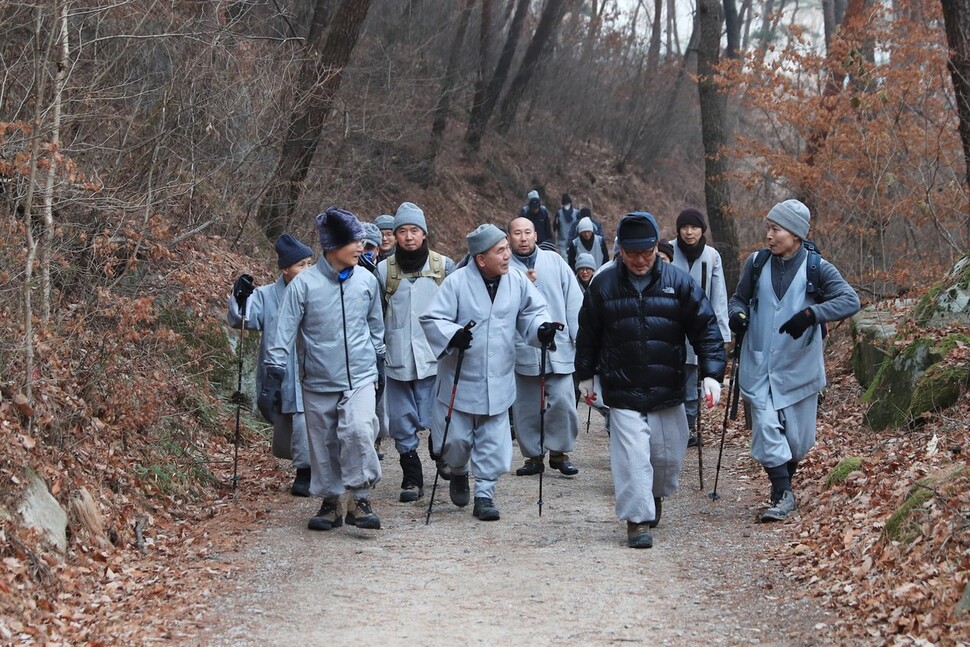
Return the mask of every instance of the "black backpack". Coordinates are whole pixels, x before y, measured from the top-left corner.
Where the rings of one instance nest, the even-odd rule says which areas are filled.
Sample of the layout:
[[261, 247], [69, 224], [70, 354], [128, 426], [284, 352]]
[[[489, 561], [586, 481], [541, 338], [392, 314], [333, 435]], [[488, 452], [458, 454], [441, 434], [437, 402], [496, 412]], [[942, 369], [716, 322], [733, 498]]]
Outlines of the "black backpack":
[[[812, 298], [815, 303], [820, 303], [825, 300], [823, 292], [820, 286], [820, 267], [822, 256], [816, 244], [807, 240], [803, 240], [803, 246], [807, 251], [806, 272], [807, 276], [806, 293]], [[754, 296], [761, 273], [771, 254], [769, 249], [765, 248], [758, 252], [753, 262], [750, 285], [750, 293]], [[828, 330], [826, 323], [820, 323], [822, 339], [827, 337]]]

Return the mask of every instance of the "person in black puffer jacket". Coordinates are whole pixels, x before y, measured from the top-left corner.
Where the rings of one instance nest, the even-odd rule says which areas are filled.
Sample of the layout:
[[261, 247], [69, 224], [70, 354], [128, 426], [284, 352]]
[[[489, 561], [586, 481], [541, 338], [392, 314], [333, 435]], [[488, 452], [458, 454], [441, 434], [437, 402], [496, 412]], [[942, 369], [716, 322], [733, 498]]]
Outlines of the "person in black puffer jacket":
[[670, 264], [657, 262], [658, 227], [652, 215], [644, 211], [626, 215], [618, 225], [619, 262], [593, 277], [580, 312], [575, 368], [586, 402], [599, 399], [592, 386], [594, 373], [600, 376], [603, 403], [611, 408], [611, 468], [615, 488], [617, 517], [627, 521], [628, 546], [647, 549], [653, 545], [648, 529], [659, 523], [661, 498], [675, 493], [686, 452], [689, 431], [684, 406], [685, 336], [696, 351], [708, 407], [718, 403], [726, 362], [723, 340], [710, 302], [689, 275]]

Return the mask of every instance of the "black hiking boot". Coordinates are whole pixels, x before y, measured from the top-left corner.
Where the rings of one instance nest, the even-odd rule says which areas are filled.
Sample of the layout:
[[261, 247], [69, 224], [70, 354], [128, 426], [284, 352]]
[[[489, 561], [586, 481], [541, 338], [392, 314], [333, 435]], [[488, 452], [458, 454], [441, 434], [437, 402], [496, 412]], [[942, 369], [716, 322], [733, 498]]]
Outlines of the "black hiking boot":
[[411, 451], [400, 455], [400, 462], [403, 473], [399, 502], [413, 502], [423, 497], [423, 472], [420, 459], [416, 451]]
[[652, 536], [648, 533], [649, 523], [639, 523], [627, 521], [628, 547], [639, 549], [652, 548], [653, 544]]
[[302, 497], [310, 497], [311, 468], [307, 467], [308, 468], [298, 468], [296, 471], [296, 475], [290, 491], [293, 496]]
[[337, 510], [337, 499], [324, 499], [321, 507], [315, 516], [311, 517], [308, 523], [308, 529], [318, 531], [325, 531], [340, 527], [344, 523]]
[[453, 474], [450, 481], [449, 488], [450, 497], [453, 504], [459, 507], [464, 507], [468, 505], [470, 498], [468, 475], [466, 472], [465, 474]]
[[475, 497], [473, 513], [473, 516], [483, 521], [492, 521], [500, 519], [500, 514], [498, 510], [494, 505], [492, 499], [487, 497]]
[[574, 476], [579, 473], [579, 469], [572, 464], [567, 454], [557, 454], [550, 452], [549, 465], [551, 469], [556, 469], [565, 476]]
[[353, 509], [348, 509], [346, 517], [348, 525], [352, 525], [362, 529], [380, 529], [381, 526], [379, 517], [372, 511], [369, 502], [366, 498], [355, 499], [355, 505]]
[[662, 499], [659, 497], [654, 497], [655, 509], [655, 516], [653, 520], [648, 523], [649, 528], [653, 529], [657, 527], [661, 518], [662, 508]]
[[516, 476], [527, 476], [538, 475], [544, 471], [543, 455], [538, 457], [531, 457], [527, 458], [524, 465], [516, 470]]
[[793, 493], [790, 489], [784, 491], [778, 499], [772, 502], [772, 505], [763, 512], [760, 519], [762, 523], [778, 521], [783, 521], [797, 510], [796, 501]]

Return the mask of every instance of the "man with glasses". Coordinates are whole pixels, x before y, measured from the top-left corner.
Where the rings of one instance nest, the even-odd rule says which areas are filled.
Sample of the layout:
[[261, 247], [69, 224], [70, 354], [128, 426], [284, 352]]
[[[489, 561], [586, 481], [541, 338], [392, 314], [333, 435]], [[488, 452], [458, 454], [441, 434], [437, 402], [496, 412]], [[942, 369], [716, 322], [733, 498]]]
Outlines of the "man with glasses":
[[686, 452], [689, 432], [684, 406], [685, 337], [696, 351], [705, 395], [710, 407], [718, 403], [726, 361], [723, 341], [714, 311], [699, 286], [683, 270], [657, 260], [658, 226], [652, 215], [643, 211], [626, 215], [618, 224], [619, 262], [593, 277], [580, 312], [575, 366], [582, 394], [593, 402], [600, 399], [593, 386], [593, 374], [599, 375], [603, 401], [611, 410], [610, 455], [618, 518], [627, 522], [627, 543], [632, 548], [651, 548], [654, 540], [648, 531], [659, 523], [661, 498], [675, 493]]

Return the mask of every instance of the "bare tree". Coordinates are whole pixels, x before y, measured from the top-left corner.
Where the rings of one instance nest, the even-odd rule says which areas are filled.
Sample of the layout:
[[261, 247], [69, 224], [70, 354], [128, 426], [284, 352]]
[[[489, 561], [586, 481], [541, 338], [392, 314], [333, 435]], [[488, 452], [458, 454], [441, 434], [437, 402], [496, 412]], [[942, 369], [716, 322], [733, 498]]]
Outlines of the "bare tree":
[[705, 152], [705, 199], [710, 226], [717, 238], [719, 248], [725, 259], [725, 279], [728, 285], [736, 285], [738, 277], [738, 258], [739, 250], [736, 231], [727, 217], [731, 207], [731, 199], [728, 181], [726, 158], [721, 154], [726, 142], [724, 119], [725, 100], [718, 88], [715, 76], [720, 54], [720, 44], [722, 20], [721, 6], [718, 0], [700, 0], [698, 6], [700, 34], [698, 45], [698, 87], [701, 115], [702, 138]]
[[509, 88], [501, 104], [496, 129], [500, 134], [507, 134], [514, 121], [515, 115], [522, 97], [531, 80], [536, 67], [546, 45], [560, 24], [567, 6], [567, 0], [547, 0], [535, 33], [526, 51], [520, 67]]
[[[288, 130], [281, 149], [279, 164], [269, 187], [264, 194], [257, 216], [267, 238], [274, 239], [283, 232], [295, 209], [335, 96], [340, 86], [344, 70], [355, 46], [370, 5], [370, 0], [342, 0], [327, 31], [324, 44], [317, 55], [307, 60], [301, 78], [301, 92], [292, 113]], [[318, 10], [326, 10], [329, 3], [323, 0], [318, 3]]]
[[[655, 74], [659, 65], [660, 55], [662, 15], [664, 0], [654, 0], [654, 14], [648, 49], [647, 62], [648, 73], [652, 75]], [[642, 2], [638, 4], [638, 8]]]
[[959, 131], [962, 143], [965, 163], [964, 182], [968, 191], [970, 191], [970, 0], [941, 0], [943, 11], [947, 41], [950, 50], [949, 65], [956, 101], [957, 112], [959, 120]]
[[737, 6], [735, 0], [723, 0], [724, 13], [727, 41], [725, 52], [726, 58], [735, 58], [739, 56], [741, 44], [740, 33], [741, 26]]
[[519, 0], [511, 23], [506, 41], [499, 59], [481, 102], [476, 102], [472, 110], [465, 136], [465, 143], [468, 150], [475, 152], [479, 151], [481, 140], [490, 118], [509, 73], [528, 10], [530, 0]]
[[460, 55], [471, 13], [474, 7], [475, 0], [465, 0], [464, 6], [459, 14], [457, 30], [452, 45], [448, 60], [448, 67], [445, 74], [435, 111], [431, 134], [431, 139], [424, 181], [427, 185], [434, 172], [434, 165], [441, 146], [442, 139], [445, 131], [451, 98], [457, 79], [457, 74]]

